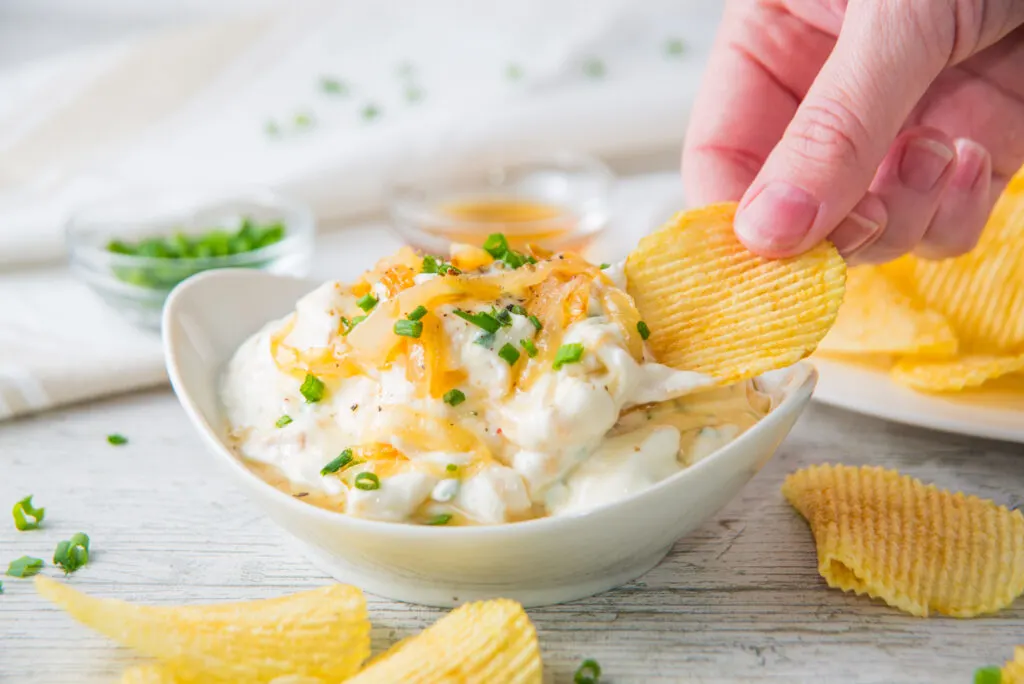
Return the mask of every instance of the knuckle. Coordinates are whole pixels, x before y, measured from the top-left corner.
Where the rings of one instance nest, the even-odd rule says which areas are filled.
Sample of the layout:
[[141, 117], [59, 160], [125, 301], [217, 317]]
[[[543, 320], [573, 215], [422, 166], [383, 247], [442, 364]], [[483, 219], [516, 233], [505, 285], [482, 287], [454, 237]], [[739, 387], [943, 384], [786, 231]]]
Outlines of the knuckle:
[[837, 164], [847, 167], [856, 167], [861, 160], [863, 143], [868, 139], [867, 129], [860, 117], [851, 109], [834, 99], [818, 99], [806, 100], [787, 133], [793, 152], [805, 161], [831, 166]]

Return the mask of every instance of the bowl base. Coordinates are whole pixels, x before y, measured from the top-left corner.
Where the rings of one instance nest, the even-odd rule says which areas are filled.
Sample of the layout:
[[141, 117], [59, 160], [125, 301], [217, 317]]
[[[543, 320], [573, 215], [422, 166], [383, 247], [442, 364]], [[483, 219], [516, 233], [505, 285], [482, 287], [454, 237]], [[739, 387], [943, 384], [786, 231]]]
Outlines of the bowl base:
[[340, 582], [353, 585], [371, 594], [388, 599], [434, 607], [451, 608], [467, 602], [499, 598], [507, 598], [517, 601], [527, 608], [544, 606], [578, 600], [618, 587], [647, 573], [664, 559], [672, 547], [663, 548], [655, 553], [635, 560], [615, 573], [592, 580], [570, 580], [564, 583], [527, 587], [461, 584], [457, 587], [407, 578], [387, 577], [362, 571], [334, 556], [330, 556], [315, 546], [297, 539], [290, 539], [316, 568], [328, 574]]

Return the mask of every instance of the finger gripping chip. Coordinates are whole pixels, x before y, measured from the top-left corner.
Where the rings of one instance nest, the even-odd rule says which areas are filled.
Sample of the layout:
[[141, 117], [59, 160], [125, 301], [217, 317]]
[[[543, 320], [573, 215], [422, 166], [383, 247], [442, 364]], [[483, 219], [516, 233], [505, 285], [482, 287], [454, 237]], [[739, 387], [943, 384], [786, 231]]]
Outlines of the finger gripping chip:
[[749, 252], [735, 237], [732, 226], [737, 204], [728, 202], [677, 214], [667, 225], [642, 239], [625, 263], [629, 291], [651, 331], [649, 343], [657, 361], [673, 367], [708, 374], [723, 384], [739, 381], [794, 363], [812, 352], [833, 323], [843, 297], [846, 268], [842, 258], [830, 243], [824, 243], [796, 258], [769, 260]]
[[788, 476], [781, 491], [810, 525], [816, 543], [819, 572], [831, 587], [868, 595], [922, 618], [932, 611], [956, 617], [971, 617], [994, 612], [1010, 605], [1024, 590], [1024, 514], [972, 496], [942, 490], [891, 470], [865, 466], [821, 465], [802, 469]]
[[871, 266], [864, 266], [848, 270], [844, 300], [835, 322], [818, 347], [819, 352], [849, 354], [907, 354], [931, 358], [951, 357], [957, 352], [958, 340], [951, 326], [941, 314], [918, 306], [892, 282], [882, 268]]
[[36, 587], [40, 594], [68, 611], [74, 618], [123, 645], [160, 661], [181, 684], [196, 682], [267, 682], [284, 675], [300, 675], [339, 682], [355, 673], [370, 653], [370, 628], [364, 596], [357, 588], [339, 584], [269, 600], [201, 606], [141, 606], [117, 600], [93, 598], [55, 580], [37, 575]]
[[346, 684], [475, 684], [479, 682], [501, 682], [505, 684], [539, 684], [542, 680], [542, 665], [536, 631], [521, 605], [511, 600], [501, 599], [466, 604], [456, 609], [418, 635], [400, 642]]

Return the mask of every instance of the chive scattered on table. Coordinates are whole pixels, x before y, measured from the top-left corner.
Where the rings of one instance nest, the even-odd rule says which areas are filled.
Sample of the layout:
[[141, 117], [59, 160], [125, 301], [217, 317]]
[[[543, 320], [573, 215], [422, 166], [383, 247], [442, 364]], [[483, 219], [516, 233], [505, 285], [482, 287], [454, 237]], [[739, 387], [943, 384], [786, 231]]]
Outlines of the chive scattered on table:
[[27, 556], [23, 556], [10, 562], [9, 566], [6, 572], [8, 576], [23, 578], [30, 577], [38, 573], [43, 568], [43, 560], [41, 559]]
[[128, 443], [128, 438], [121, 434], [117, 433], [107, 435], [107, 440], [109, 444], [117, 446], [124, 445]]
[[37, 508], [32, 505], [32, 495], [29, 495], [15, 503], [12, 512], [16, 528], [20, 531], [27, 531], [37, 529], [45, 516], [45, 508], [41, 507]]
[[601, 670], [600, 666], [595, 659], [586, 659], [581, 664], [574, 674], [574, 684], [596, 684], [600, 681]]

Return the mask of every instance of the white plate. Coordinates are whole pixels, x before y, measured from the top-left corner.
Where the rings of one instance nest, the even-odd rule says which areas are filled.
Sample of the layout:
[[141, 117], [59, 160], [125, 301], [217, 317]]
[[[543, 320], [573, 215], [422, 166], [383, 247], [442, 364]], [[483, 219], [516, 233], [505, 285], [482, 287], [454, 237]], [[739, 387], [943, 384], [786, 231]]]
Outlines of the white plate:
[[1019, 389], [983, 389], [948, 395], [933, 395], [915, 392], [892, 381], [887, 372], [829, 359], [811, 358], [812, 363], [819, 369], [819, 382], [813, 398], [827, 404], [892, 421], [948, 432], [1024, 443], [1024, 394]]

